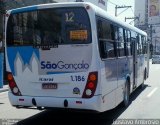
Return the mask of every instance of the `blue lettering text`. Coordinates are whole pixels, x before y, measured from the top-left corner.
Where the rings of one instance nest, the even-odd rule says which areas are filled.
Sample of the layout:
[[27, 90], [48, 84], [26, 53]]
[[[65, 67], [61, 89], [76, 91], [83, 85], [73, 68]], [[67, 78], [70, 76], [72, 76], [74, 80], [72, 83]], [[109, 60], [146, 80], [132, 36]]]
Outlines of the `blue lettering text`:
[[84, 62], [83, 60], [81, 63], [69, 64], [62, 62], [64, 61], [60, 61], [57, 63], [52, 63], [48, 61], [47, 62], [43, 61], [41, 63], [41, 69], [71, 69], [75, 70], [84, 69], [88, 69], [89, 68], [89, 64]]

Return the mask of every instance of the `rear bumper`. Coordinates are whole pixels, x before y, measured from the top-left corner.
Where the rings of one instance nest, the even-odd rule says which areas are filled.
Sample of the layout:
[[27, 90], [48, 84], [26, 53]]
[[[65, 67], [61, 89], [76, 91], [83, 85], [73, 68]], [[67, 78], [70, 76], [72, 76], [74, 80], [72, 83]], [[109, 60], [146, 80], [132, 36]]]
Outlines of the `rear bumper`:
[[[75, 109], [80, 110], [78, 109], [87, 110], [91, 110], [95, 111], [102, 112], [101, 107], [101, 96], [95, 96], [90, 99], [74, 98], [65, 98], [49, 97], [44, 97], [22, 96], [14, 96], [10, 91], [8, 94], [11, 105], [16, 106], [28, 107], [36, 107], [53, 108], [66, 108]], [[36, 105], [34, 105], [33, 100], [34, 99], [36, 103]], [[65, 100], [67, 100], [67, 107], [64, 103], [66, 103]]]

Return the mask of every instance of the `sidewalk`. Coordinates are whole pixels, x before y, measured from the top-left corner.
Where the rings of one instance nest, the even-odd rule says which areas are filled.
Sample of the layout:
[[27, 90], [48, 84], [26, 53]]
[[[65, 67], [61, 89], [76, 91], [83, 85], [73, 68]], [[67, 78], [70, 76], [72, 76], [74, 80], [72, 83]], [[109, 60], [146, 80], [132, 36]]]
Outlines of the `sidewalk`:
[[3, 88], [0, 88], [0, 93], [3, 92], [8, 91], [8, 85], [4, 85]]

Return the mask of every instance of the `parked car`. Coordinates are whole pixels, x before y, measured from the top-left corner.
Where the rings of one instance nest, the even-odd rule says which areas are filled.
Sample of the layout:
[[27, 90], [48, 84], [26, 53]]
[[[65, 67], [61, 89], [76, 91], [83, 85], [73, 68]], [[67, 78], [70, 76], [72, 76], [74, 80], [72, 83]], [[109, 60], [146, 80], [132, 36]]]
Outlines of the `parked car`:
[[160, 55], [152, 55], [152, 64], [160, 64]]

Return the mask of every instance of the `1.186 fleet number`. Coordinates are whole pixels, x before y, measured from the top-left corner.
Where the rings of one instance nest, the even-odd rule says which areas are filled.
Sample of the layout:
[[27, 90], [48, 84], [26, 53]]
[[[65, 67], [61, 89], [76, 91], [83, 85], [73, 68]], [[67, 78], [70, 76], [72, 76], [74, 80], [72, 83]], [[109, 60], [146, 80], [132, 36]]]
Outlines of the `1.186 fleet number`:
[[78, 76], [74, 75], [76, 76], [71, 76], [71, 81], [85, 81], [85, 77], [83, 76]]

